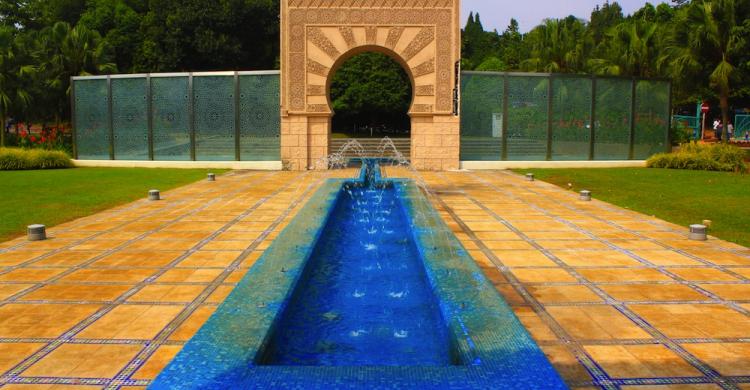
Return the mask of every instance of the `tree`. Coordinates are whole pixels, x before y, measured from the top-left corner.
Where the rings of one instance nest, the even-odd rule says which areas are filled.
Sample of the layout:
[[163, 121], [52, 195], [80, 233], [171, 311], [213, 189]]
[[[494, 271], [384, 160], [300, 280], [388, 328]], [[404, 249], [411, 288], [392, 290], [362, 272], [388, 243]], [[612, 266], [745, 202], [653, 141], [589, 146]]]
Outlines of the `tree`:
[[22, 46], [18, 45], [16, 32], [12, 27], [2, 26], [0, 29], [0, 125], [2, 125], [2, 129], [0, 129], [0, 146], [5, 146], [6, 128], [6, 124], [9, 114], [14, 110], [24, 110], [31, 105], [31, 96], [27, 88], [27, 76], [33, 71], [33, 67], [24, 64], [22, 53]]
[[622, 23], [611, 30], [602, 44], [603, 58], [597, 58], [589, 60], [589, 66], [596, 74], [626, 76], [651, 77], [657, 76], [656, 65], [656, 58], [658, 54], [657, 35], [658, 25], [646, 19], [634, 19]]
[[622, 22], [624, 19], [620, 5], [616, 2], [610, 3], [607, 0], [601, 7], [597, 6], [592, 13], [590, 18], [589, 29], [595, 44], [599, 44], [605, 37], [608, 30], [613, 27]]
[[724, 0], [702, 1], [697, 0], [680, 10], [673, 25], [673, 32], [659, 62], [668, 69], [674, 79], [686, 84], [698, 82], [703, 85], [710, 85], [718, 94], [724, 124], [729, 123], [729, 100], [733, 84], [739, 79], [738, 60], [747, 49], [747, 44], [742, 35], [743, 31], [741, 22], [750, 16], [750, 4], [745, 0]]
[[133, 72], [133, 61], [139, 45], [143, 40], [140, 32], [141, 16], [123, 0], [91, 0], [87, 9], [80, 18], [80, 24], [98, 32], [114, 50], [117, 68], [122, 72]]
[[585, 26], [581, 20], [571, 16], [562, 20], [550, 19], [530, 32], [526, 38], [525, 42], [530, 48], [530, 57], [521, 63], [522, 69], [530, 71], [575, 73], [584, 71], [585, 60], [591, 47]]

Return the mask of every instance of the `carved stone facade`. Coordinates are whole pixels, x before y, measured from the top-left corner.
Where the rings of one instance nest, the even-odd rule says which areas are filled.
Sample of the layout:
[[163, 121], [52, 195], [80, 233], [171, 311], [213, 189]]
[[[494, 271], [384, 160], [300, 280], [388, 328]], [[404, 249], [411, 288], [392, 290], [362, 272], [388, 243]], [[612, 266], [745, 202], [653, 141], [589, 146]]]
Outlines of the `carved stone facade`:
[[412, 163], [417, 169], [432, 170], [444, 170], [457, 169], [459, 165], [459, 118], [454, 113], [453, 93], [459, 82], [455, 66], [460, 57], [459, 0], [282, 0], [281, 27], [281, 109], [281, 156], [287, 170], [303, 170], [313, 168], [316, 161], [328, 155], [332, 113], [329, 100], [329, 88], [331, 80], [339, 66], [354, 55], [370, 51], [382, 52], [400, 63], [411, 77], [414, 93], [411, 109]]

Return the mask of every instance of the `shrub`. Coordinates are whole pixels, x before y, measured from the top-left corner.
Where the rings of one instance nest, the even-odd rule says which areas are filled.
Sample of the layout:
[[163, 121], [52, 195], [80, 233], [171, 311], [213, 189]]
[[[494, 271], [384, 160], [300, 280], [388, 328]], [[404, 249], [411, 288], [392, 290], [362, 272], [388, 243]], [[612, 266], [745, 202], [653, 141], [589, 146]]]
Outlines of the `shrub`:
[[43, 169], [50, 169], [71, 168], [73, 164], [70, 158], [66, 153], [59, 151], [52, 151], [36, 149], [28, 150], [13, 148], [2, 148], [0, 151], [0, 170], [20, 170]]
[[647, 166], [651, 168], [657, 168], [680, 169], [714, 171], [744, 172], [748, 170], [744, 161], [745, 157], [745, 152], [741, 149], [732, 145], [722, 144], [717, 144], [711, 145], [692, 142], [687, 144], [682, 144], [679, 152], [673, 153], [664, 153], [655, 155], [647, 161]]

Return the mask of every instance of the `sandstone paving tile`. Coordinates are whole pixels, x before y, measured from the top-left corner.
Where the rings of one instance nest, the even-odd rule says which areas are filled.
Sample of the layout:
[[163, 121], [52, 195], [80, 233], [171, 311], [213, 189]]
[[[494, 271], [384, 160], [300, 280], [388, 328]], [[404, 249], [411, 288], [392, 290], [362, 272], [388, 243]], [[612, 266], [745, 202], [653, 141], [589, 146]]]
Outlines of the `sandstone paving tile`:
[[715, 384], [673, 384], [671, 385], [654, 385], [622, 386], [621, 389], [632, 390], [718, 390], [722, 388]]
[[221, 303], [228, 297], [230, 293], [234, 290], [235, 286], [222, 285], [217, 287], [211, 295], [206, 299], [205, 303], [217, 303], [215, 304]]
[[177, 232], [166, 230], [161, 230], [148, 235], [144, 239], [165, 240], [191, 240], [197, 242], [207, 238], [211, 235], [211, 233], [205, 232], [195, 232], [183, 231]]
[[541, 346], [542, 350], [554, 367], [565, 381], [569, 383], [574, 382], [582, 382], [591, 381], [592, 379], [585, 367], [580, 363], [573, 353], [572, 353], [564, 346], [552, 345], [554, 346]]
[[168, 283], [172, 282], [181, 283], [209, 283], [216, 279], [223, 271], [220, 269], [201, 269], [179, 268], [175, 268], [167, 271], [156, 280], [157, 283]]
[[7, 273], [0, 275], [0, 282], [42, 282], [52, 278], [66, 271], [66, 268], [18, 268]]
[[703, 301], [710, 300], [710, 298], [682, 284], [629, 284], [627, 285], [600, 285], [599, 288], [605, 291], [607, 294], [620, 301], [634, 301], [638, 302], [649, 301], [655, 302], [662, 301]]
[[562, 282], [575, 282], [578, 280], [572, 275], [561, 268], [516, 268], [511, 271], [522, 283], [539, 283]]
[[132, 288], [132, 285], [93, 285], [87, 284], [83, 285], [69, 284], [51, 284], [42, 287], [21, 297], [19, 301], [90, 301], [94, 302], [99, 301], [113, 301]]
[[538, 301], [544, 304], [555, 303], [570, 303], [593, 302], [601, 302], [604, 300], [586, 286], [580, 285], [573, 286], [528, 286], [527, 289]]
[[513, 286], [506, 284], [495, 285], [496, 290], [500, 293], [503, 298], [510, 306], [514, 306], [526, 304], [526, 302], [523, 297], [519, 294]]
[[70, 250], [111, 250], [119, 247], [128, 242], [128, 240], [101, 240], [93, 239], [71, 247]]
[[571, 267], [632, 267], [643, 266], [640, 262], [621, 252], [611, 250], [595, 251], [591, 251], [577, 250], [573, 251], [553, 250], [551, 253]]
[[237, 240], [231, 241], [225, 241], [215, 240], [208, 243], [201, 248], [201, 250], [208, 251], [244, 251], [254, 243], [251, 241], [241, 241]]
[[60, 252], [48, 256], [41, 260], [33, 262], [32, 266], [37, 267], [43, 266], [44, 267], [71, 267], [80, 265], [105, 252], [101, 251], [79, 251], [68, 250]]
[[169, 340], [174, 341], [188, 341], [203, 325], [214, 312], [217, 307], [207, 306], [200, 306], [170, 335]]
[[148, 380], [153, 379], [158, 375], [177, 354], [182, 348], [182, 346], [168, 345], [162, 345], [154, 353], [132, 376], [133, 379], [144, 379]]
[[94, 282], [136, 283], [140, 282], [151, 276], [156, 272], [154, 269], [144, 268], [120, 269], [87, 268], [77, 270], [59, 279], [59, 283]]
[[703, 284], [699, 286], [719, 296], [720, 298], [731, 301], [750, 301], [750, 284]]
[[227, 232], [219, 234], [216, 238], [216, 240], [234, 240], [245, 241], [250, 243], [256, 240], [263, 232], [252, 232], [234, 231], [231, 232]]
[[15, 284], [0, 284], [0, 300], [6, 299], [24, 290], [35, 286], [35, 284], [19, 284], [13, 283]]
[[610, 243], [615, 245], [621, 248], [629, 250], [663, 250], [663, 247], [653, 242], [643, 239], [639, 240], [610, 240]]
[[139, 232], [125, 231], [114, 230], [114, 231], [107, 232], [99, 235], [95, 238], [102, 240], [113, 240], [126, 241], [134, 239], [141, 235]]
[[535, 248], [530, 244], [524, 241], [516, 240], [509, 240], [505, 241], [483, 241], [483, 244], [488, 248], [494, 250], [535, 250]]
[[671, 250], [633, 250], [632, 253], [641, 258], [657, 266], [700, 266], [705, 264], [686, 256]]
[[223, 268], [228, 266], [239, 257], [243, 253], [240, 251], [211, 251], [201, 250], [191, 254], [186, 258], [178, 263], [177, 267], [219, 267]]
[[225, 282], [228, 283], [239, 283], [248, 271], [248, 269], [238, 269], [238, 270], [231, 272], [229, 276], [226, 278]]
[[599, 306], [547, 306], [546, 309], [555, 320], [573, 337], [579, 340], [601, 340], [624, 339], [651, 339], [650, 335], [614, 308], [610, 306], [603, 305]]
[[513, 310], [516, 315], [524, 326], [529, 332], [535, 341], [539, 342], [548, 341], [557, 341], [558, 339], [554, 333], [540, 317], [536, 314], [532, 308], [528, 307], [514, 307]]
[[198, 241], [192, 240], [159, 239], [158, 239], [144, 239], [132, 243], [121, 249], [131, 251], [185, 251], [195, 247], [198, 243]]
[[101, 389], [103, 386], [83, 385], [55, 384], [8, 384], [3, 387], [3, 390], [92, 390]]
[[0, 307], [0, 338], [53, 338], [59, 336], [87, 317], [95, 313], [102, 306], [95, 304], [80, 304], [68, 305], [46, 304], [21, 304], [11, 303]]
[[707, 249], [703, 250], [687, 250], [685, 251], [717, 265], [732, 266], [750, 266], [750, 257], [735, 254], [712, 249]]
[[153, 284], [144, 287], [128, 299], [128, 301], [135, 302], [160, 302], [187, 303], [191, 302], [200, 295], [203, 290], [207, 287], [203, 285], [163, 285]]
[[114, 376], [142, 349], [142, 345], [112, 345], [64, 344], [53, 351], [38, 362], [23, 372], [20, 376], [46, 376], [69, 377], [110, 378]]
[[510, 267], [542, 267], [549, 266], [554, 267], [558, 265], [541, 252], [536, 250], [492, 250], [493, 253], [503, 265]]
[[80, 338], [105, 339], [131, 339], [148, 340], [153, 338], [173, 319], [183, 310], [185, 306], [145, 305], [119, 305], [82, 331], [75, 337]]
[[588, 280], [594, 283], [631, 282], [666, 282], [675, 281], [671, 277], [663, 273], [656, 269], [650, 268], [579, 268], [575, 270]]
[[662, 345], [590, 345], [584, 347], [587, 352], [607, 373], [612, 378], [646, 378], [669, 377], [683, 377], [702, 376], [701, 372], [695, 368], [675, 353]]
[[703, 343], [699, 344], [681, 344], [685, 349], [715, 369], [721, 374], [727, 376], [746, 376], [750, 375], [750, 344], [746, 343]]
[[164, 267], [185, 253], [184, 251], [117, 251], [98, 260], [91, 264], [90, 267], [159, 267]]
[[670, 338], [750, 338], [750, 317], [723, 305], [709, 304], [663, 304], [661, 305], [629, 305], [630, 309], [643, 318], [650, 324]]
[[739, 268], [731, 268], [731, 271], [740, 275], [748, 279], [750, 279], [750, 267], [741, 267]]
[[536, 243], [547, 249], [552, 250], [606, 250], [610, 248], [607, 245], [599, 241], [587, 239], [588, 240], [536, 240]]
[[31, 260], [48, 253], [48, 251], [44, 250], [12, 250], [4, 253], [0, 253], [0, 267], [7, 267], [16, 266]]
[[666, 270], [688, 281], [701, 282], [737, 282], [739, 279], [727, 273], [717, 269], [709, 268], [675, 268], [673, 267]]
[[79, 240], [72, 239], [67, 239], [47, 236], [49, 237], [45, 240], [41, 241], [26, 242], [18, 249], [33, 250], [50, 250], [59, 249], [73, 244]]
[[551, 232], [545, 231], [528, 231], [523, 233], [528, 237], [535, 240], [585, 240], [590, 239], [590, 237], [582, 233], [574, 231], [555, 231]]
[[46, 345], [42, 343], [0, 343], [0, 376], [5, 372], [12, 368], [32, 354]]

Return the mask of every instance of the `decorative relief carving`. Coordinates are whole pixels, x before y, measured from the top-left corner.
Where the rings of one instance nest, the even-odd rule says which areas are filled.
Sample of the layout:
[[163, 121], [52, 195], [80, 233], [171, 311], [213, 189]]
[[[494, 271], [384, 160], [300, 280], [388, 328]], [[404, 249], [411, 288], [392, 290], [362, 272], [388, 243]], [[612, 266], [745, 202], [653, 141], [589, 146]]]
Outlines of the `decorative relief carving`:
[[291, 53], [290, 56], [290, 110], [303, 110], [305, 103], [305, 93], [304, 89], [305, 83], [305, 57], [304, 53]]
[[329, 111], [328, 105], [324, 104], [308, 104], [307, 108], [307, 112], [316, 113], [328, 113]]
[[372, 45], [376, 44], [377, 36], [377, 30], [378, 30], [376, 26], [367, 26], [365, 30], [366, 34], [366, 40], [367, 44]]
[[[407, 47], [401, 54], [405, 61], [409, 61], [431, 43], [435, 38], [435, 33], [433, 27], [423, 27], [420, 31]], [[447, 44], [451, 44], [448, 41]]]
[[315, 96], [326, 95], [326, 87], [322, 85], [308, 85], [307, 88], [307, 95], [310, 96]]
[[332, 59], [337, 59], [341, 54], [325, 35], [322, 30], [318, 27], [309, 27], [307, 32], [308, 36], [308, 40], [328, 55]]
[[327, 67], [313, 60], [309, 59], [307, 59], [307, 72], [325, 77], [327, 77], [328, 73], [330, 69]]
[[425, 75], [430, 74], [435, 72], [435, 59], [431, 59], [413, 68], [412, 72], [414, 78], [419, 77]]
[[394, 49], [398, 43], [405, 29], [404, 27], [393, 27], [389, 30], [385, 45], [388, 49]]
[[370, 4], [364, 4], [368, 2], [361, 0], [289, 0], [289, 7], [322, 8], [338, 8], [360, 7], [365, 6], [375, 8], [452, 8], [454, 0], [380, 0], [376, 2], [369, 2]]
[[429, 104], [415, 104], [414, 106], [413, 104], [412, 112], [419, 113], [431, 113], [433, 110], [433, 106]]
[[415, 94], [418, 96], [430, 96], [434, 95], [434, 86], [432, 85], [420, 85], [422, 86], [417, 86], [415, 89]]
[[347, 45], [350, 49], [356, 46], [356, 40], [354, 36], [352, 28], [347, 26], [341, 26], [343, 27], [339, 27], [339, 31], [342, 36], [344, 39]]

